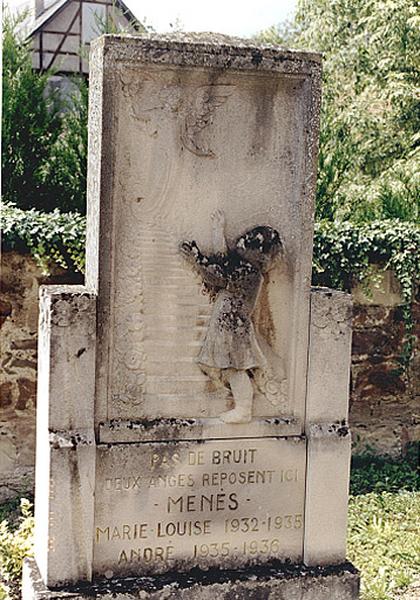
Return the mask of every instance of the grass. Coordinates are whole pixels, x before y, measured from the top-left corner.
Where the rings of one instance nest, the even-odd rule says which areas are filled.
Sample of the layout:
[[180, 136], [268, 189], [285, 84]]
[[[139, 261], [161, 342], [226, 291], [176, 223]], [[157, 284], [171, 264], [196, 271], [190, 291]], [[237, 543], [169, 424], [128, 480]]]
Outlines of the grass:
[[399, 491], [401, 492], [375, 492], [351, 497], [349, 507], [348, 557], [362, 573], [362, 588], [361, 599], [366, 600], [388, 600], [395, 597], [395, 593], [404, 589], [420, 575], [420, 492]]
[[403, 459], [397, 460], [365, 454], [354, 458], [352, 462], [349, 509], [348, 557], [361, 572], [361, 600], [394, 600], [410, 584], [420, 577], [420, 473], [418, 463], [418, 447], [413, 446]]
[[[362, 573], [361, 600], [393, 600], [406, 597], [400, 595], [411, 583], [420, 579], [420, 476], [417, 449], [413, 448], [401, 461], [367, 454], [353, 458], [352, 466], [349, 511], [348, 557]], [[16, 499], [0, 506], [0, 600], [20, 600], [21, 565], [23, 557], [32, 552], [33, 519], [31, 510], [32, 506], [28, 500]], [[413, 600], [419, 596], [415, 590], [414, 595], [408, 594], [407, 599]]]

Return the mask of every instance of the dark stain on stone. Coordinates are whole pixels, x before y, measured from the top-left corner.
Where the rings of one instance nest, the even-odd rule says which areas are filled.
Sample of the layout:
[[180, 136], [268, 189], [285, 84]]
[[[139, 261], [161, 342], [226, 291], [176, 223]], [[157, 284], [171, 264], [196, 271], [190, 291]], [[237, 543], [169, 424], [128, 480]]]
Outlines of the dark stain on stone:
[[269, 273], [264, 273], [262, 286], [260, 291], [259, 300], [253, 319], [257, 326], [257, 328], [263, 337], [268, 342], [271, 347], [273, 347], [275, 343], [275, 330], [274, 321], [269, 300], [268, 287], [270, 275]]
[[272, 417], [274, 418], [269, 418], [265, 419], [265, 422], [271, 425], [279, 425], [283, 424], [287, 425], [291, 424], [292, 420], [290, 418], [286, 417], [278, 418], [280, 417]]
[[35, 338], [26, 338], [28, 339], [14, 340], [12, 341], [10, 347], [14, 350], [36, 350], [37, 348], [37, 339]]
[[3, 299], [0, 299], [0, 327], [6, 319], [8, 317], [12, 314], [12, 306], [11, 302], [8, 301]]
[[190, 418], [160, 418], [162, 419], [121, 421], [117, 419], [113, 419], [109, 421], [109, 428], [112, 430], [116, 430], [124, 428], [133, 430], [136, 429], [146, 430], [155, 429], [160, 430], [160, 429], [169, 427], [176, 428], [189, 427], [193, 426], [197, 423], [196, 419]]
[[76, 354], [77, 359], [78, 358], [83, 355], [86, 351], [86, 348], [81, 348], [81, 350], [80, 348]]
[[18, 400], [16, 404], [16, 410], [25, 410], [29, 402], [32, 402], [35, 406], [36, 398], [36, 384], [35, 382], [25, 378], [17, 380], [19, 392]]
[[5, 408], [11, 405], [12, 403], [12, 391], [13, 387], [11, 382], [5, 382], [0, 385], [0, 408]]
[[[211, 568], [206, 571], [196, 568], [184, 573], [174, 572], [156, 576], [133, 577], [106, 579], [99, 579], [91, 583], [80, 583], [74, 586], [57, 588], [63, 591], [95, 597], [100, 594], [108, 593], [115, 597], [125, 593], [131, 593], [135, 590], [150, 593], [158, 592], [173, 585], [177, 589], [187, 589], [196, 586], [205, 587], [215, 584], [223, 584], [230, 583], [235, 585], [255, 581], [267, 582], [271, 580], [290, 580], [300, 577], [311, 578], [335, 576], [339, 577], [358, 576], [358, 571], [351, 563], [345, 562], [338, 565], [310, 567], [302, 564], [292, 564], [288, 562], [272, 561], [263, 565], [256, 565], [236, 570], [224, 570], [217, 568]], [[248, 596], [249, 589], [245, 589], [246, 598], [264, 598], [264, 596]], [[223, 598], [226, 600], [230, 597], [224, 593]]]
[[12, 368], [28, 368], [36, 370], [38, 364], [34, 361], [23, 359], [16, 358], [11, 361], [10, 366]]
[[349, 428], [346, 426], [342, 426], [337, 429], [337, 433], [339, 436], [340, 437], [344, 437], [348, 435], [349, 433]]
[[263, 57], [262, 52], [256, 49], [252, 51], [251, 56], [251, 60], [252, 64], [256, 65], [256, 66], [260, 65], [263, 60]]

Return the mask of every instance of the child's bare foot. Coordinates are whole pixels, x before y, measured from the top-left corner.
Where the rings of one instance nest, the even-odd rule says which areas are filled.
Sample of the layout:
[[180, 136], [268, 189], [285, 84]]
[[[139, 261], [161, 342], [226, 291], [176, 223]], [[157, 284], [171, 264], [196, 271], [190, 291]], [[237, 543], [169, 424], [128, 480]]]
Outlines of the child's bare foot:
[[226, 412], [225, 412], [220, 415], [221, 420], [226, 423], [248, 423], [252, 420], [252, 415], [250, 411], [247, 411], [239, 408], [235, 408]]

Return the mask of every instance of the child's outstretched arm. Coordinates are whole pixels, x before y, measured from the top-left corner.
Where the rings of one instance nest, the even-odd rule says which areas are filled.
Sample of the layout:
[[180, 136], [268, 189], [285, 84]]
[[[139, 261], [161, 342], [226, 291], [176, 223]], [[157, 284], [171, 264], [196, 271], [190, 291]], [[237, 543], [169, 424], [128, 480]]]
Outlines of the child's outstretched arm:
[[226, 279], [222, 269], [219, 264], [212, 262], [204, 255], [200, 251], [195, 241], [183, 241], [180, 246], [180, 250], [183, 255], [195, 268], [201, 276], [204, 282], [210, 286], [220, 288], [226, 287]]
[[213, 249], [215, 253], [228, 253], [228, 248], [225, 236], [225, 217], [224, 213], [221, 209], [217, 209], [211, 216], [212, 220], [212, 225]]

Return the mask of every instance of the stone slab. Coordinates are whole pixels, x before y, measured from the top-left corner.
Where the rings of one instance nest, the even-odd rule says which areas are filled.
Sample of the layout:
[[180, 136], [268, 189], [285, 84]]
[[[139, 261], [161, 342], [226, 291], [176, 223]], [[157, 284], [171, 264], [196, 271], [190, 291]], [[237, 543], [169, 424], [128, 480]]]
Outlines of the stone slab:
[[349, 478], [350, 472], [351, 446], [351, 436], [347, 427], [339, 423], [335, 425], [312, 424], [309, 429], [308, 436], [305, 514], [304, 563], [310, 565], [318, 565], [339, 564], [346, 559], [346, 550]]
[[23, 573], [23, 600], [30, 600], [108, 600], [212, 600], [216, 598], [224, 600], [356, 600], [359, 596], [359, 573], [349, 562], [338, 566], [311, 569], [301, 565], [288, 566], [282, 565], [270, 565], [235, 571], [197, 571], [183, 575], [175, 574], [162, 576], [103, 581], [53, 592], [44, 586], [35, 563], [32, 559], [25, 559]]
[[[257, 308], [253, 314], [257, 336], [266, 344], [268, 362], [262, 382], [254, 381], [253, 419], [284, 417], [298, 419], [303, 430], [306, 377], [314, 193], [320, 83], [320, 55], [271, 48], [259, 49], [254, 44], [202, 36], [182, 34], [176, 38], [104, 36], [92, 43], [90, 85], [90, 126], [86, 285], [98, 294], [98, 340], [95, 424], [111, 421], [155, 421], [161, 419], [213, 419], [232, 406], [228, 389], [202, 370], [196, 361], [214, 311], [210, 296], [202, 293], [202, 282], [178, 251], [183, 240], [195, 240], [205, 254], [222, 251], [212, 237], [212, 214], [222, 209], [226, 218], [225, 236], [230, 249], [244, 232], [259, 225], [275, 228], [284, 243], [285, 255], [264, 278]], [[202, 436], [217, 436], [213, 428], [201, 430]], [[235, 428], [226, 425], [224, 437], [229, 437]], [[253, 427], [247, 435], [260, 434]]]
[[38, 354], [37, 426], [44, 432], [93, 428], [94, 416], [96, 325], [96, 296], [83, 286], [73, 285], [49, 285], [40, 287], [40, 302]]
[[98, 445], [95, 497], [93, 577], [129, 576], [175, 571], [182, 572], [194, 568], [230, 568], [266, 562], [274, 559], [301, 562], [303, 555], [303, 527], [306, 445], [304, 437], [260, 440], [186, 442], [104, 445]]
[[311, 304], [310, 331], [306, 418], [306, 427], [313, 423], [347, 422], [351, 357], [352, 319], [352, 302], [351, 295], [344, 292], [322, 287], [312, 287], [311, 292]]
[[96, 317], [96, 296], [82, 286], [43, 286], [40, 291], [40, 310], [38, 352], [38, 369], [35, 516], [35, 554], [39, 568], [47, 585], [56, 586], [91, 578], [95, 467], [94, 399], [95, 379]]

